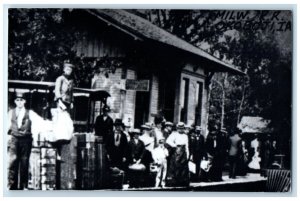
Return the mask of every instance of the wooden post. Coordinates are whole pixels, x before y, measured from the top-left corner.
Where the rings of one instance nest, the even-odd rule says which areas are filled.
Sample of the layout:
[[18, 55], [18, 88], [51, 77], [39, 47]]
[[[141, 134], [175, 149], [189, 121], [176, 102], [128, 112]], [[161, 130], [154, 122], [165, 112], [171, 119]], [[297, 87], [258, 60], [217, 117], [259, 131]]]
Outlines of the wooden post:
[[105, 145], [101, 143], [95, 143], [96, 154], [95, 157], [95, 177], [96, 179], [95, 184], [95, 188], [98, 189], [102, 189], [106, 187], [106, 182], [108, 177], [107, 172], [108, 174], [108, 170], [106, 158], [106, 152], [104, 147]]
[[76, 136], [77, 140], [77, 147], [76, 145], [77, 155], [76, 172], [76, 189], [81, 189], [83, 188], [82, 184], [83, 178], [83, 173], [82, 168], [83, 170], [84, 156], [84, 150], [86, 142], [85, 135], [81, 134], [80, 134]]
[[176, 125], [180, 120], [180, 100], [181, 78], [181, 73], [178, 73], [176, 77], [176, 82], [175, 86], [176, 84], [175, 91], [175, 96], [174, 113], [174, 119], [173, 121]]
[[29, 181], [28, 188], [33, 190], [37, 190], [41, 189], [40, 180], [40, 148], [36, 147], [34, 147], [31, 152], [30, 159]]
[[76, 139], [75, 141], [74, 136], [69, 143], [65, 144], [62, 147], [61, 153], [60, 170], [60, 189], [63, 190], [68, 190], [75, 189], [76, 169], [76, 143], [75, 145]]

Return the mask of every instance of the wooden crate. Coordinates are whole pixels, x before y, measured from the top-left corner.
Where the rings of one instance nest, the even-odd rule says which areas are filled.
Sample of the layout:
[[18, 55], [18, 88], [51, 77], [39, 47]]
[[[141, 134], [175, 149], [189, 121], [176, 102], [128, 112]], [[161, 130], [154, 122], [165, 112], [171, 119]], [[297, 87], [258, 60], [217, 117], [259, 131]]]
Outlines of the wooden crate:
[[41, 148], [41, 161], [40, 165], [41, 165], [40, 171], [41, 181], [41, 189], [44, 190], [52, 190], [56, 189], [56, 162], [57, 152], [55, 148], [43, 147], [45, 148]]

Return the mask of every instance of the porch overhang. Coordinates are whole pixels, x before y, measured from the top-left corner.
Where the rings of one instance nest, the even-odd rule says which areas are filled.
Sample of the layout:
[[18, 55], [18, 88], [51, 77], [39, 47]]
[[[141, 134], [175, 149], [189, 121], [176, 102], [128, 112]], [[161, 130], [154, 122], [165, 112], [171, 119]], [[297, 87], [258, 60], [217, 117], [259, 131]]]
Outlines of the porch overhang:
[[95, 16], [99, 19], [127, 34], [131, 36], [136, 40], [144, 41], [145, 40], [153, 41], [153, 40], [168, 46], [172, 48], [179, 49], [186, 52], [190, 53], [200, 59], [205, 60], [212, 64], [211, 66], [208, 66], [209, 70], [215, 72], [227, 72], [238, 75], [246, 75], [240, 68], [231, 64], [225, 62], [219, 59], [199, 48], [194, 46], [193, 45], [157, 26], [153, 24], [147, 20], [133, 14], [124, 10], [118, 9], [87, 9], [87, 12]]

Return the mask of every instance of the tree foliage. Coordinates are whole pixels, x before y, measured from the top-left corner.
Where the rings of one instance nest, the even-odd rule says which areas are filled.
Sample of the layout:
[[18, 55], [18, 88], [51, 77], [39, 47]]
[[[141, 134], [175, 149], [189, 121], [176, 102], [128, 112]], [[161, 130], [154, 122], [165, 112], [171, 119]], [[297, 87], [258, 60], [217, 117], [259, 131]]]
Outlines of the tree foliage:
[[63, 31], [64, 23], [63, 10], [57, 9], [10, 9], [9, 12], [9, 63], [9, 79], [23, 79], [53, 81], [61, 72], [61, 66], [65, 60], [75, 57], [75, 52], [72, 51], [72, 48], [75, 35], [71, 31], [69, 32]]
[[8, 73], [9, 79], [44, 81], [54, 81], [62, 72], [63, 63], [68, 62], [72, 62], [76, 66], [74, 74], [75, 78], [75, 85], [82, 87], [91, 87], [91, 80], [95, 73], [102, 73], [109, 77], [109, 73], [114, 73], [115, 69], [123, 64], [123, 61], [116, 59], [112, 59], [106, 56], [99, 58], [90, 58], [85, 55], [78, 55], [74, 47], [76, 41], [80, 40], [88, 34], [79, 30], [72, 26], [72, 10], [66, 9], [9, 9], [9, 30], [8, 53]]
[[240, 76], [224, 73], [215, 73], [210, 86], [211, 90], [210, 98], [209, 119], [209, 125], [220, 124], [228, 129], [236, 127], [242, 116], [259, 116], [271, 120], [271, 125], [275, 130], [274, 136], [280, 141], [284, 139], [282, 146], [288, 149], [291, 132], [291, 68], [292, 64], [291, 25], [291, 12], [287, 11], [225, 11], [203, 10], [151, 10], [146, 12], [148, 19], [178, 36], [224, 61], [234, 64], [247, 73], [247, 76]]

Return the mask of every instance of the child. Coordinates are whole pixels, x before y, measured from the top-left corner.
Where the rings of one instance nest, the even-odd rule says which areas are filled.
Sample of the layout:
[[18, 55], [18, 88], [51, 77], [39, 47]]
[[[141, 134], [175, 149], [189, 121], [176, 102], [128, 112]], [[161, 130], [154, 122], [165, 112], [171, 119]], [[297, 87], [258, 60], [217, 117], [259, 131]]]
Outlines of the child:
[[161, 187], [165, 187], [165, 182], [167, 170], [167, 158], [169, 154], [167, 149], [166, 149], [164, 145], [166, 139], [162, 138], [158, 140], [158, 147], [157, 147], [153, 150], [152, 155], [154, 162], [157, 166], [157, 171], [155, 187], [159, 187], [161, 184]]

